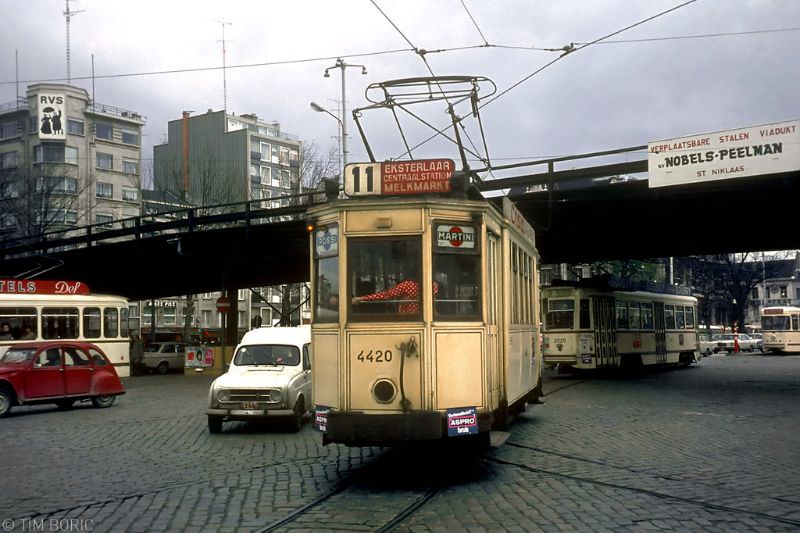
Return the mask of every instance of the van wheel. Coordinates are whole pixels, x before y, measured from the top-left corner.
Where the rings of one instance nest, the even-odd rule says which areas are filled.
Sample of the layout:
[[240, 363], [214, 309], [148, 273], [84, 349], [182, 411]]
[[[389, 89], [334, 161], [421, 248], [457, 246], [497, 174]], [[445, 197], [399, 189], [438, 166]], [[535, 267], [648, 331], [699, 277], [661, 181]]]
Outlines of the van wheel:
[[14, 403], [13, 396], [5, 387], [0, 387], [0, 418], [8, 415], [9, 414]]
[[223, 417], [218, 415], [208, 415], [208, 425], [209, 433], [214, 434], [218, 434], [222, 432]]
[[305, 407], [304, 398], [300, 397], [295, 405], [294, 410], [294, 414], [291, 419], [291, 426], [292, 431], [297, 432], [302, 428], [303, 418], [305, 414]]
[[162, 375], [167, 374], [169, 371], [169, 365], [167, 362], [163, 361], [158, 364], [158, 365], [156, 369], [157, 373]]
[[91, 398], [91, 401], [94, 406], [98, 408], [107, 408], [112, 406], [115, 401], [116, 397], [117, 396], [105, 395], [103, 396], [99, 396]]

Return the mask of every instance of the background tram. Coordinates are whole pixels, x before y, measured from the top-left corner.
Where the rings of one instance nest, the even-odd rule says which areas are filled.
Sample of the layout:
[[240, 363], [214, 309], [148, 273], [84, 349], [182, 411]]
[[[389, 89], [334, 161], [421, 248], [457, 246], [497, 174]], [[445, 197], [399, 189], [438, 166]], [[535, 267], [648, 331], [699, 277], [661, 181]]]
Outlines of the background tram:
[[92, 294], [86, 284], [74, 281], [20, 280], [0, 280], [0, 330], [8, 329], [8, 333], [0, 332], [0, 356], [8, 347], [18, 343], [59, 339], [76, 340], [90, 342], [98, 346], [106, 355], [120, 377], [130, 376], [130, 353], [128, 320], [129, 312], [127, 299], [117, 296]]
[[646, 365], [669, 364], [692, 364], [697, 347], [696, 305], [697, 301], [695, 297], [638, 291], [616, 290], [589, 280], [589, 282], [564, 282], [542, 289], [542, 299], [544, 328], [543, 345], [545, 365], [559, 365], [581, 370], [608, 368], [636, 368]]
[[761, 312], [761, 327], [764, 351], [768, 350], [783, 353], [800, 353], [800, 308], [788, 306], [764, 307]]
[[432, 441], [452, 437], [455, 442], [488, 444], [490, 428], [505, 428], [509, 417], [540, 397], [542, 360], [538, 344], [538, 259], [532, 229], [506, 198], [502, 212], [486, 201], [439, 194], [401, 197], [367, 196], [336, 200], [309, 210], [313, 228], [312, 249], [312, 309], [313, 383], [316, 427], [324, 432], [322, 442], [352, 445], [395, 445], [413, 441]]

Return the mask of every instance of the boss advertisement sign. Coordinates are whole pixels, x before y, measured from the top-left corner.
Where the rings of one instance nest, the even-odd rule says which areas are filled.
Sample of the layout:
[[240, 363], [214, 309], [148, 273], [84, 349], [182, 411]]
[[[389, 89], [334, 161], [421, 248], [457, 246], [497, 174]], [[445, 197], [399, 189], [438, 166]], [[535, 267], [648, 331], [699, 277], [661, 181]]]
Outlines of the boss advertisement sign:
[[314, 236], [315, 250], [317, 257], [324, 257], [333, 256], [338, 254], [338, 227], [334, 226], [322, 228], [316, 230]]
[[475, 228], [471, 226], [448, 224], [438, 224], [436, 227], [436, 243], [439, 248], [464, 249], [475, 249], [476, 235]]
[[65, 140], [66, 138], [64, 127], [66, 120], [66, 113], [65, 108], [66, 102], [66, 98], [64, 94], [47, 93], [39, 93], [37, 97], [38, 119], [38, 138], [41, 140]]
[[652, 142], [648, 144], [649, 187], [658, 187], [761, 175], [800, 170], [800, 120], [785, 122]]

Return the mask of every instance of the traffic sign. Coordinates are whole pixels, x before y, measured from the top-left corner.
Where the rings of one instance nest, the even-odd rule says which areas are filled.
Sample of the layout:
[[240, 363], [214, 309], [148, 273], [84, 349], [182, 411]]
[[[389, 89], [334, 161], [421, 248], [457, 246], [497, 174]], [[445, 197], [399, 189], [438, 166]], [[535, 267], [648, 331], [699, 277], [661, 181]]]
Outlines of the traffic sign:
[[376, 163], [357, 163], [349, 164], [345, 167], [344, 188], [345, 194], [349, 196], [388, 195], [414, 195], [434, 193], [447, 193], [451, 191], [451, 185], [450, 181], [455, 171], [455, 164], [453, 160], [447, 159], [432, 159], [428, 160], [399, 161]]
[[220, 296], [216, 301], [216, 309], [221, 313], [227, 312], [231, 310], [232, 306], [229, 298], [225, 296]]

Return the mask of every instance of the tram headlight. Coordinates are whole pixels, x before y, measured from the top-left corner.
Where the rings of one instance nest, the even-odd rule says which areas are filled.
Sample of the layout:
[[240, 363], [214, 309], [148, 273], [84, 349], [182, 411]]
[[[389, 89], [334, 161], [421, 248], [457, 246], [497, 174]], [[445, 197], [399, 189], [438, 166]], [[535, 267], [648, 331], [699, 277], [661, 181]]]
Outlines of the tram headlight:
[[391, 380], [383, 378], [376, 381], [373, 385], [372, 390], [372, 394], [374, 398], [378, 403], [387, 404], [393, 401], [397, 394], [397, 388]]

